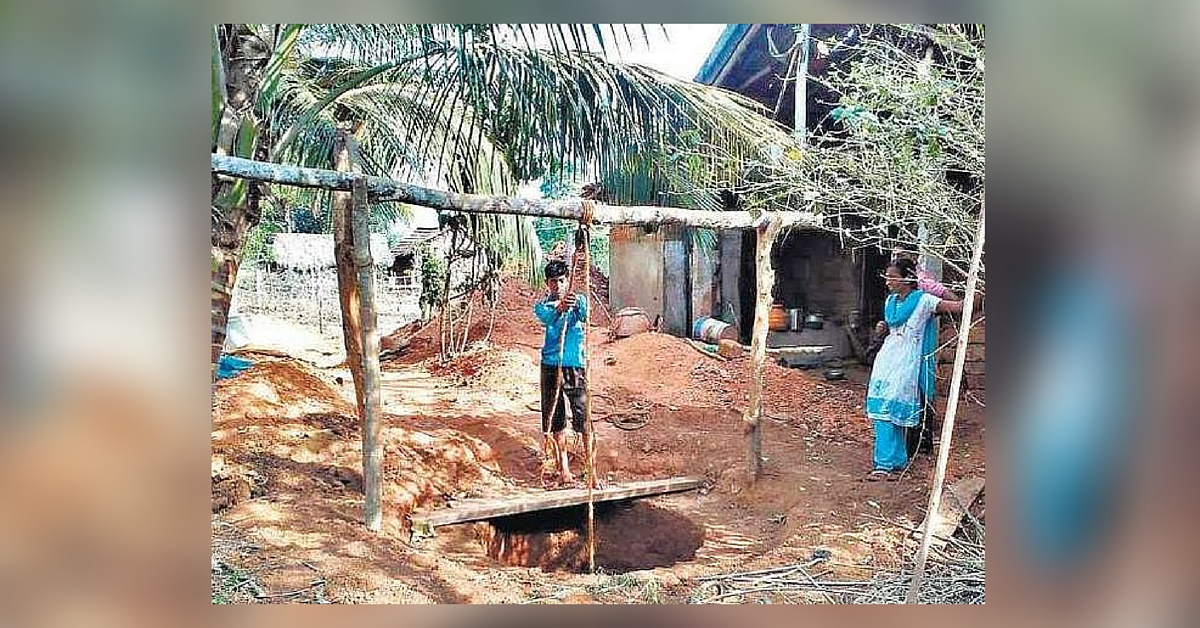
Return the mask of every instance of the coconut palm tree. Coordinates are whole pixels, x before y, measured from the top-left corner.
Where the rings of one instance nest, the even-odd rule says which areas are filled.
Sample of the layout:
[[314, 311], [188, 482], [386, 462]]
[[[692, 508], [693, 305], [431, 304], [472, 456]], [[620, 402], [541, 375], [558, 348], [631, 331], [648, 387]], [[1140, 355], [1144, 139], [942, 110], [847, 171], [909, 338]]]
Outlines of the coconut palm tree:
[[[361, 165], [366, 173], [422, 182], [461, 192], [512, 195], [519, 181], [536, 178], [565, 163], [601, 179], [681, 142], [717, 147], [711, 168], [723, 171], [732, 159], [767, 142], [786, 142], [786, 133], [763, 116], [755, 103], [730, 92], [677, 79], [644, 67], [607, 62], [601, 53], [636, 35], [627, 28], [590, 25], [260, 25], [230, 24], [213, 29], [213, 152], [299, 165], [331, 168], [333, 144], [339, 124], [351, 129], [361, 147]], [[268, 186], [213, 177], [213, 234], [212, 341], [214, 366], [224, 339], [226, 318], [245, 234], [256, 224]], [[480, 241], [493, 261], [524, 260], [526, 269], [533, 269], [538, 242], [528, 218], [487, 214], [471, 221]]]

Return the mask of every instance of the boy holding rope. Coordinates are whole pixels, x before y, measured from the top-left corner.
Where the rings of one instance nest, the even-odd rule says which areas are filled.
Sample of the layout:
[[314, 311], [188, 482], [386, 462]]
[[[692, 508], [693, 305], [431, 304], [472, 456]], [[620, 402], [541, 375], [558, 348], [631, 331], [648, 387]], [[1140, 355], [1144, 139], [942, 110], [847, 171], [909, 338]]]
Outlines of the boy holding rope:
[[565, 405], [570, 402], [572, 430], [577, 434], [583, 434], [586, 414], [586, 361], [584, 343], [584, 328], [588, 319], [588, 302], [585, 295], [571, 293], [567, 264], [554, 259], [545, 266], [544, 273], [547, 289], [546, 294], [533, 305], [534, 313], [545, 328], [544, 342], [541, 354], [541, 409], [544, 452], [554, 455], [561, 485], [574, 485], [574, 478], [569, 468], [565, 434]]

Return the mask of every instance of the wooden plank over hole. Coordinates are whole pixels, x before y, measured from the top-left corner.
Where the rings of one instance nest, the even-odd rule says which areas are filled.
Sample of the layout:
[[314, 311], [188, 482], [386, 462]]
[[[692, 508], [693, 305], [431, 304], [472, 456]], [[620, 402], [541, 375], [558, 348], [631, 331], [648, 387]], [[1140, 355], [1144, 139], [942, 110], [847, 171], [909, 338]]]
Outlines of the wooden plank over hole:
[[[414, 528], [420, 528], [482, 520], [529, 512], [579, 505], [587, 503], [587, 488], [573, 488], [560, 490], [543, 491], [501, 499], [469, 499], [456, 502], [453, 507], [425, 512], [414, 512], [409, 516]], [[593, 490], [593, 501], [596, 503], [693, 490], [701, 487], [706, 480], [702, 477], [689, 476], [627, 483]]]

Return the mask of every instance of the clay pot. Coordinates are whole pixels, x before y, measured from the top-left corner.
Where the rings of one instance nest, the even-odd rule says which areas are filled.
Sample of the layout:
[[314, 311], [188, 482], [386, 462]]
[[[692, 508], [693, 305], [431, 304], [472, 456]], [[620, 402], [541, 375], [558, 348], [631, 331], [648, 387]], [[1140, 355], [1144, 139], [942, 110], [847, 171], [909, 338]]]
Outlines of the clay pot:
[[769, 331], [787, 331], [789, 328], [789, 318], [786, 310], [782, 304], [777, 303], [772, 305], [769, 311], [768, 324]]
[[650, 331], [652, 327], [647, 314], [642, 310], [638, 308], [625, 308], [616, 313], [612, 325], [612, 335], [617, 338], [622, 338]]

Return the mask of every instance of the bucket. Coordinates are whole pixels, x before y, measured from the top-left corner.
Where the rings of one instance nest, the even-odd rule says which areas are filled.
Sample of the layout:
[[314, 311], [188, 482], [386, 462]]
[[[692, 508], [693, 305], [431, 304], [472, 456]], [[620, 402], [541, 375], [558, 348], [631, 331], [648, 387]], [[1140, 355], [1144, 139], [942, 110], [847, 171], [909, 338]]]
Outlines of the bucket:
[[713, 344], [718, 343], [720, 339], [736, 340], [736, 334], [734, 328], [729, 324], [717, 319], [709, 317], [701, 317], [695, 320], [692, 330], [693, 337]]
[[788, 308], [786, 311], [788, 316], [789, 326], [789, 330], [795, 332], [801, 331], [803, 322], [802, 312], [800, 308]]

